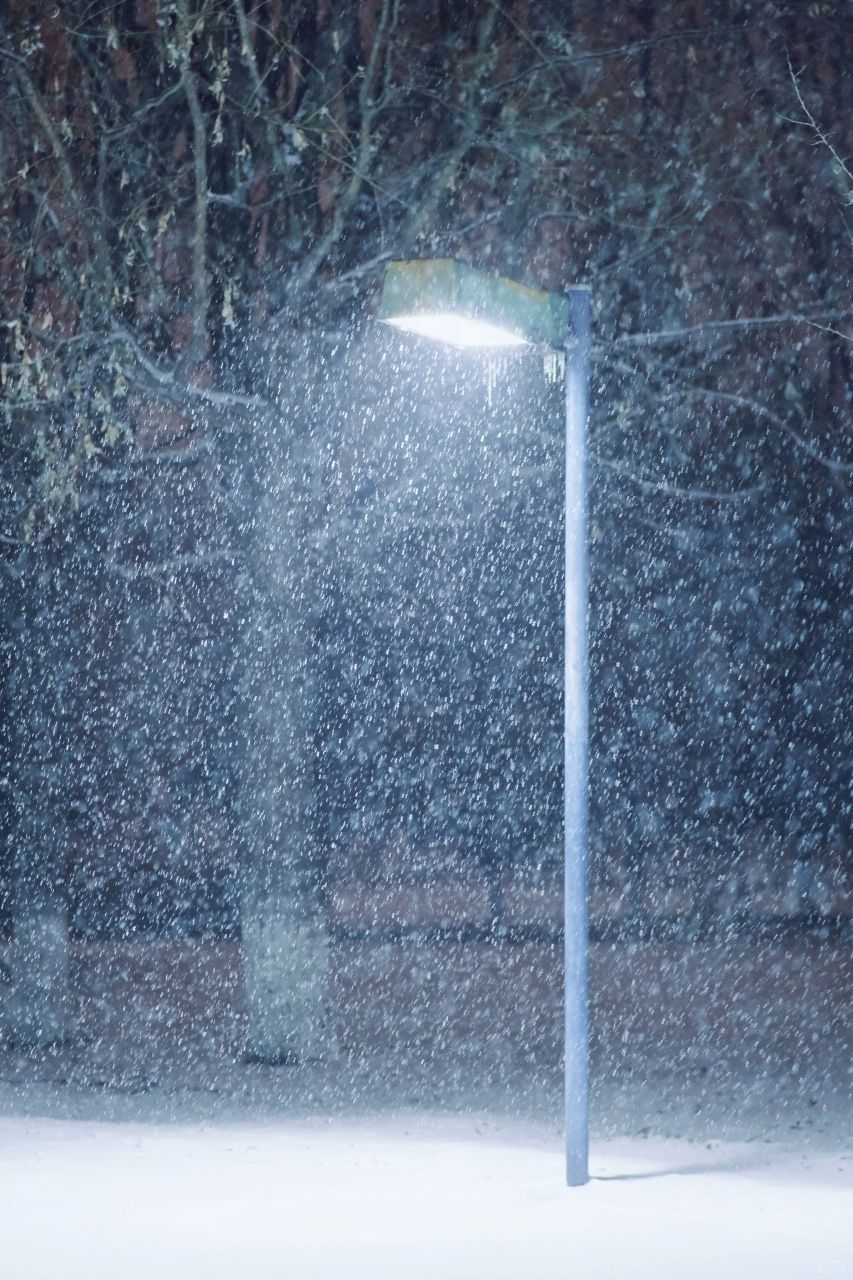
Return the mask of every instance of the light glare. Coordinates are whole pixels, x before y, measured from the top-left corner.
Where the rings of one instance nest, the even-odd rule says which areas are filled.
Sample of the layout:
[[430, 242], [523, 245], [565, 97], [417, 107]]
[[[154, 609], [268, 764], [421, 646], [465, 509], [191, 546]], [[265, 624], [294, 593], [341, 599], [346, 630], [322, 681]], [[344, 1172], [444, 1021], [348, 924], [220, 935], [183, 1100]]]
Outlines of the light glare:
[[458, 347], [510, 347], [526, 345], [526, 340], [516, 334], [484, 321], [457, 314], [436, 312], [406, 315], [390, 318], [386, 322], [398, 328]]

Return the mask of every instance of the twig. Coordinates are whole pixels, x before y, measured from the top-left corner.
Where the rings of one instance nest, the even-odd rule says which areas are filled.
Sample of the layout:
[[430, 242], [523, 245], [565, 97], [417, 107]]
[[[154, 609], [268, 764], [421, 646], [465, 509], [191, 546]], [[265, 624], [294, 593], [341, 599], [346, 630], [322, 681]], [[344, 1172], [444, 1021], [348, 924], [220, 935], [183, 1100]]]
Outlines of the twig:
[[626, 478], [645, 490], [659, 492], [672, 497], [689, 500], [728, 501], [736, 501], [753, 496], [764, 491], [766, 486], [762, 484], [734, 491], [720, 491], [701, 489], [687, 489], [664, 482], [639, 476], [629, 468], [612, 459], [597, 457], [592, 460], [594, 465], [598, 465]]
[[381, 100], [375, 97], [374, 90], [383, 45], [392, 25], [396, 25], [400, 0], [383, 0], [381, 14], [359, 91], [359, 136], [349, 181], [336, 204], [330, 225], [315, 247], [302, 263], [296, 274], [297, 287], [304, 287], [312, 278], [340, 237], [347, 217], [354, 205], [366, 180], [374, 149], [373, 127]]
[[842, 473], [853, 473], [853, 464], [848, 464], [825, 456], [804, 438], [781, 416], [762, 403], [741, 395], [704, 388], [693, 388], [683, 387], [684, 393], [691, 397], [716, 399], [748, 409], [757, 415], [763, 417], [784, 431], [801, 448], [815, 460], [830, 470]]
[[208, 208], [207, 141], [206, 128], [194, 72], [191, 65], [192, 37], [185, 2], [181, 1], [179, 10], [182, 18], [183, 56], [181, 70], [181, 83], [187, 102], [193, 130], [193, 159], [195, 194], [194, 233], [192, 252], [192, 268], [194, 303], [193, 310], [193, 336], [188, 355], [189, 365], [196, 364], [207, 354], [207, 321], [209, 298], [207, 275], [207, 230]]
[[794, 72], [789, 55], [785, 55], [789, 72], [798, 102], [806, 117], [806, 123], [814, 132], [818, 139], [830, 153], [838, 167], [851, 184], [851, 190], [853, 190], [853, 174], [829, 138], [821, 128], [807, 105], [801, 92], [798, 75]]
[[46, 137], [59, 167], [67, 197], [73, 206], [79, 222], [79, 230], [91, 246], [97, 263], [101, 280], [106, 284], [109, 275], [103, 238], [91, 231], [91, 216], [78, 190], [68, 154], [54, 123], [41, 100], [39, 93], [30, 75], [24, 60], [4, 52], [14, 66], [14, 72], [23, 93], [30, 105], [38, 123]]
[[113, 338], [126, 344], [132, 352], [137, 362], [154, 381], [158, 387], [177, 393], [179, 397], [187, 396], [210, 404], [227, 408], [236, 408], [253, 412], [268, 411], [274, 407], [271, 402], [260, 396], [221, 391], [197, 386], [177, 381], [173, 370], [164, 368], [146, 354], [132, 333], [118, 325], [114, 325], [112, 331]]
[[477, 137], [481, 117], [478, 105], [481, 86], [490, 64], [487, 54], [493, 36], [497, 13], [497, 9], [491, 5], [480, 26], [475, 50], [476, 58], [473, 70], [464, 87], [460, 114], [464, 121], [461, 137], [451, 149], [440, 174], [432, 183], [427, 194], [423, 197], [407, 231], [404, 244], [411, 245], [419, 239], [445, 191], [453, 184], [462, 161]]
[[[676, 341], [706, 332], [733, 329], [742, 329], [801, 324], [818, 328], [822, 328], [815, 318], [796, 313], [786, 313], [767, 316], [754, 316], [727, 320], [711, 321], [696, 325], [664, 330], [639, 333], [629, 333], [613, 339], [608, 345], [648, 345], [658, 342]], [[850, 309], [820, 313], [821, 318], [828, 319], [838, 318], [851, 314]]]

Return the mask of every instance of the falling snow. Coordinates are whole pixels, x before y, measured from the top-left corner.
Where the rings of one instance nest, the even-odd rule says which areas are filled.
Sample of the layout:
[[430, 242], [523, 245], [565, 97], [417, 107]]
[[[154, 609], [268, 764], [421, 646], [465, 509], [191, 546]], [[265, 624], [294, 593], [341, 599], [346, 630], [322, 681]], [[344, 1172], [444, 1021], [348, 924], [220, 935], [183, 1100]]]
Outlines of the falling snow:
[[[0, 35], [0, 717], [0, 1280], [173, 1276], [558, 1277], [849, 1279], [853, 1133], [851, 561], [850, 29], [841, 3], [561, 3], [179, 0], [48, 6], [10, 0]], [[582, 599], [581, 573], [564, 585], [566, 493], [583, 474], [588, 498], [591, 1185], [563, 1186], [563, 601]], [[507, 279], [559, 316], [574, 285], [592, 290], [587, 467], [564, 471], [567, 384], [576, 334], [545, 344], [487, 309], [487, 291], [398, 327], [377, 322], [388, 263], [439, 259]], [[485, 325], [504, 345], [465, 346]]]

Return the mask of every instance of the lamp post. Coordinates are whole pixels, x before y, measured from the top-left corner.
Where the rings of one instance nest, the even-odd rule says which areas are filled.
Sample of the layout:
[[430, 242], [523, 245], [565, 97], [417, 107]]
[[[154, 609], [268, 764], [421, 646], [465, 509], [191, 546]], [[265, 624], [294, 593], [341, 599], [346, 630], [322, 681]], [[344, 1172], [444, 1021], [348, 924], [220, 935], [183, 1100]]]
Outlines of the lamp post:
[[564, 1054], [566, 1178], [571, 1187], [588, 1182], [588, 981], [587, 868], [588, 680], [588, 556], [586, 496], [586, 436], [591, 292], [585, 287], [571, 288], [566, 297], [533, 289], [447, 259], [389, 263], [386, 272], [378, 319], [398, 328], [460, 347], [503, 348], [530, 345], [566, 352], [564, 634]]

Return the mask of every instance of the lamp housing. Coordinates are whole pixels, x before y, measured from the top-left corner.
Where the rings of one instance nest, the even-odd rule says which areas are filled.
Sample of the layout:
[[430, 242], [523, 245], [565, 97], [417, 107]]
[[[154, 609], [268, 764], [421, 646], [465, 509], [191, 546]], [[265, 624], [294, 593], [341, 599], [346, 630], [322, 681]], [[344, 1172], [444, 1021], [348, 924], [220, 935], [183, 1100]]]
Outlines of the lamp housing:
[[378, 315], [380, 321], [406, 331], [420, 334], [457, 347], [487, 347], [500, 348], [529, 345], [563, 348], [570, 320], [570, 303], [568, 298], [524, 285], [504, 277], [498, 277], [451, 259], [392, 261], [387, 265]]

